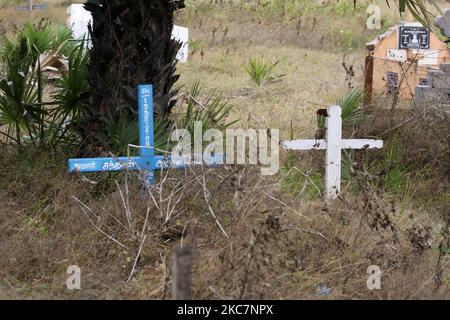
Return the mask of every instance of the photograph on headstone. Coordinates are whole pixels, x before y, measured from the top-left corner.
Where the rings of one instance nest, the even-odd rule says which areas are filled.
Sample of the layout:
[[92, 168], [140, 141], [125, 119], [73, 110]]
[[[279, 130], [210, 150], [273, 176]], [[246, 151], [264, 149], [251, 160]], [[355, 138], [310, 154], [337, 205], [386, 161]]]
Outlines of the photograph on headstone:
[[[257, 0], [235, 1], [187, 0], [0, 0], [0, 245], [0, 300], [68, 300], [89, 300], [142, 301], [130, 309], [111, 304], [106, 311], [131, 317], [133, 311], [161, 312], [170, 319], [261, 318], [288, 319], [306, 309], [317, 310], [316, 300], [336, 300], [328, 309], [348, 306], [340, 300], [450, 300], [450, 2], [445, 0]], [[76, 307], [70, 315], [86, 311]], [[17, 317], [23, 308], [11, 309]]]

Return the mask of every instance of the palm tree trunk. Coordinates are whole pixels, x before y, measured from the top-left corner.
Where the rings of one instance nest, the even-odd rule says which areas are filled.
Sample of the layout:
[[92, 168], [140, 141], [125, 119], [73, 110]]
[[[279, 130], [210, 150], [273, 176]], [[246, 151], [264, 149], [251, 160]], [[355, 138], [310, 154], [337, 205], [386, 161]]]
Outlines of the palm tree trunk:
[[181, 44], [171, 38], [173, 26], [173, 15], [176, 10], [184, 7], [184, 0], [99, 0], [86, 3], [85, 8], [93, 14], [93, 24], [89, 29], [92, 45], [90, 53], [91, 62], [89, 73], [89, 80], [91, 88], [88, 113], [86, 121], [81, 125], [81, 133], [88, 144], [97, 145], [96, 140], [102, 141], [106, 136], [105, 127], [105, 118], [111, 118], [117, 121], [122, 117], [137, 117], [137, 84], [152, 84], [154, 89], [154, 111], [157, 118], [163, 118], [169, 116], [172, 108], [176, 102], [174, 98], [177, 92], [173, 87], [179, 76], [175, 75], [176, 67], [176, 56]]

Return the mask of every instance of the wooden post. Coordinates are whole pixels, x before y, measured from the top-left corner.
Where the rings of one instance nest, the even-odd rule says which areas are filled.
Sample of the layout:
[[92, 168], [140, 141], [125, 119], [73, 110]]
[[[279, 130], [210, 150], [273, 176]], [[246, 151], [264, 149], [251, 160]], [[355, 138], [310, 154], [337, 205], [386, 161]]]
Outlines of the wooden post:
[[192, 297], [192, 247], [183, 247], [181, 248], [177, 248], [174, 254], [173, 259], [172, 278], [172, 282], [173, 300], [190, 300]]
[[366, 106], [370, 104], [372, 99], [373, 87], [374, 62], [374, 45], [367, 45], [366, 48], [365, 66], [365, 70], [364, 75], [365, 75], [364, 90], [364, 105]]
[[329, 200], [335, 200], [340, 192], [341, 178], [341, 174], [342, 128], [341, 108], [335, 105], [330, 107], [329, 107], [326, 127], [327, 131], [326, 168], [326, 198]]
[[32, 18], [33, 14], [33, 0], [28, 0], [29, 3], [28, 8], [28, 12], [29, 18]]

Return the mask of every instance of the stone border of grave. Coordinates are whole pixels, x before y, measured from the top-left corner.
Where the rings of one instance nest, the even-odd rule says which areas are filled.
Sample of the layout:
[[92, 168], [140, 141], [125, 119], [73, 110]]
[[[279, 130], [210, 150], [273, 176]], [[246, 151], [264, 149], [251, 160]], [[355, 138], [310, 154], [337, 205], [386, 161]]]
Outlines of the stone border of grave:
[[450, 62], [448, 63], [444, 63], [439, 66], [439, 69], [429, 70], [427, 75], [428, 83], [427, 85], [420, 85], [416, 87], [415, 94], [415, 102], [418, 104], [450, 104]]

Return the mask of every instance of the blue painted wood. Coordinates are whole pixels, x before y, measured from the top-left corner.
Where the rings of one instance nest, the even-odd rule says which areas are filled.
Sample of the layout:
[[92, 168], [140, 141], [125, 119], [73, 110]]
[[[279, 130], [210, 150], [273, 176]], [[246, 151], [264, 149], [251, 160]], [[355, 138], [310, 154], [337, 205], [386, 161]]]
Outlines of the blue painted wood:
[[[184, 159], [180, 158], [175, 159], [171, 157], [155, 156], [153, 162], [148, 162], [145, 158], [139, 157], [93, 158], [71, 159], [68, 162], [70, 173], [79, 172], [79, 173], [98, 172], [112, 172], [125, 170], [136, 171], [153, 171], [167, 169], [171, 168], [180, 169], [187, 167], [190, 163]], [[210, 159], [208, 166], [217, 166], [223, 164], [224, 159], [223, 155], [216, 155]], [[150, 166], [149, 163], [153, 163]]]
[[[142, 171], [144, 174], [144, 186], [147, 188], [154, 184], [156, 180], [154, 171], [172, 168], [182, 169], [193, 163], [181, 157], [174, 158], [170, 156], [155, 156], [154, 143], [153, 95], [153, 87], [150, 85], [138, 85], [139, 130], [140, 156], [136, 157], [87, 158], [79, 159], [68, 159], [69, 173], [80, 172], [80, 173], [95, 172], [110, 172], [126, 170], [137, 171]], [[216, 166], [224, 163], [224, 154], [219, 154], [212, 157], [207, 164], [209, 166]]]
[[155, 168], [154, 132], [153, 109], [153, 87], [150, 85], [139, 85], [138, 88], [139, 120], [139, 139], [141, 148], [140, 151], [141, 157], [147, 161], [146, 165], [151, 169], [145, 171], [144, 176], [144, 182], [147, 188], [155, 183], [155, 176], [153, 168]]

